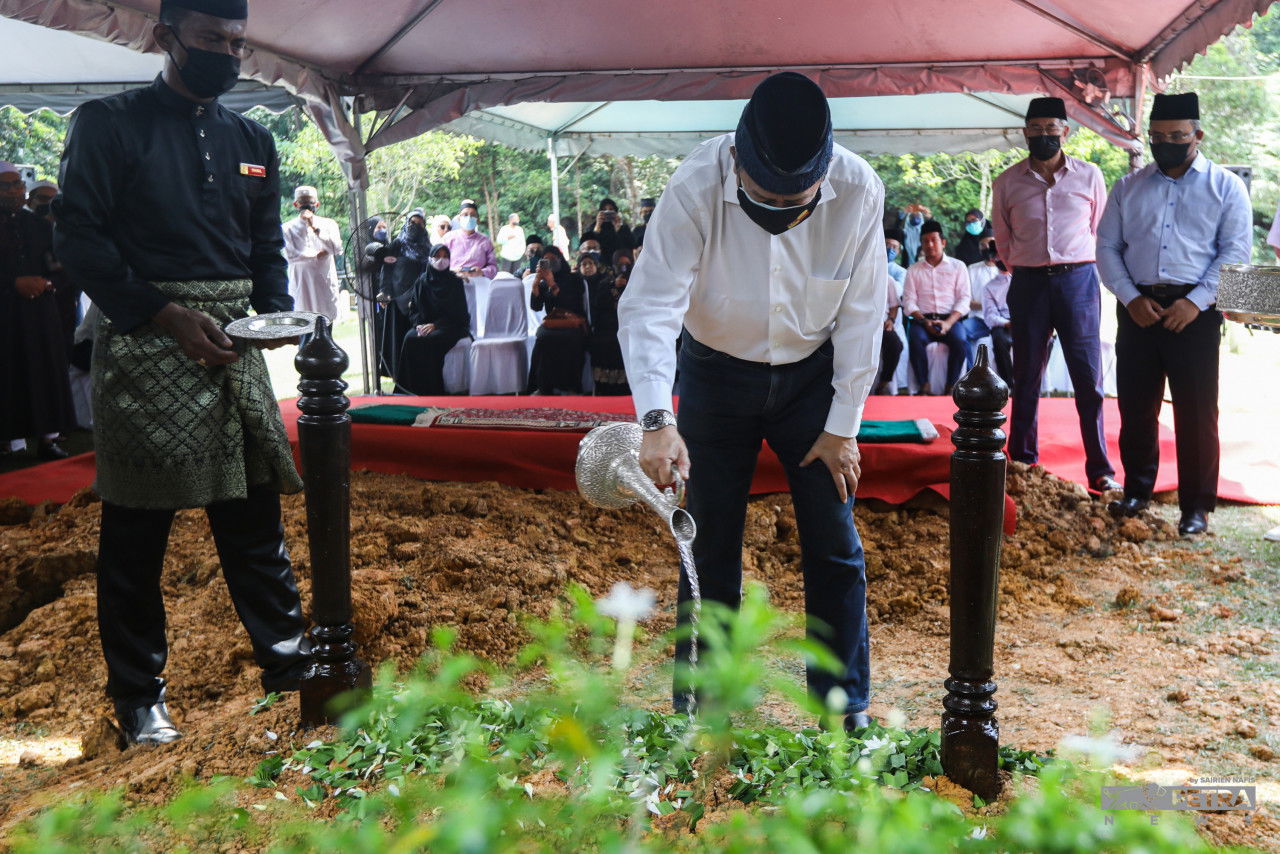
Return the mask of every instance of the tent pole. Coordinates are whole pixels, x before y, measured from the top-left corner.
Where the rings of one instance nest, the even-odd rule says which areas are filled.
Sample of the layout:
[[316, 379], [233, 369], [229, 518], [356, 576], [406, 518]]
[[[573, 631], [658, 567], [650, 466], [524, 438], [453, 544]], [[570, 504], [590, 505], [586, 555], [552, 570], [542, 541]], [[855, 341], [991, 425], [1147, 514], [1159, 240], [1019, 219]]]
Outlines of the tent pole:
[[555, 218], [558, 224], [560, 217], [559, 181], [558, 162], [554, 146], [554, 136], [547, 136], [547, 154], [550, 166], [552, 206]]
[[[376, 366], [371, 356], [377, 352], [371, 301], [360, 294], [357, 285], [357, 311], [360, 346], [362, 384], [363, 394], [382, 393]], [[349, 187], [349, 199], [352, 233], [359, 234], [359, 228], [367, 218], [367, 191], [362, 182]], [[357, 139], [362, 139], [362, 119], [352, 100], [351, 105], [353, 125]], [[360, 171], [364, 175], [365, 159], [361, 154]], [[347, 259], [347, 265], [359, 264], [360, 259]], [[356, 252], [363, 252], [363, 247], [357, 245]]]

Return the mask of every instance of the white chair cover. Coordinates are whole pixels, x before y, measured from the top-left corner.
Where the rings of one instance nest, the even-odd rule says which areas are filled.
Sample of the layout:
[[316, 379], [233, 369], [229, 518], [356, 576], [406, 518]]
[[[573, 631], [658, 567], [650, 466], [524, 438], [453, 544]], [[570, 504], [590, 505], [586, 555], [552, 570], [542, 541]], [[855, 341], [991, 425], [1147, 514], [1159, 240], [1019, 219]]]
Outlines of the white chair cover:
[[469, 338], [464, 337], [458, 341], [452, 349], [446, 354], [443, 366], [442, 374], [446, 392], [450, 395], [468, 395], [470, 353], [473, 341]]
[[471, 395], [516, 394], [524, 392], [528, 378], [529, 352], [526, 345], [529, 335], [526, 289], [522, 283], [509, 274], [501, 274], [493, 280], [488, 297], [487, 313], [484, 322], [484, 335], [473, 342], [470, 351], [470, 391]]

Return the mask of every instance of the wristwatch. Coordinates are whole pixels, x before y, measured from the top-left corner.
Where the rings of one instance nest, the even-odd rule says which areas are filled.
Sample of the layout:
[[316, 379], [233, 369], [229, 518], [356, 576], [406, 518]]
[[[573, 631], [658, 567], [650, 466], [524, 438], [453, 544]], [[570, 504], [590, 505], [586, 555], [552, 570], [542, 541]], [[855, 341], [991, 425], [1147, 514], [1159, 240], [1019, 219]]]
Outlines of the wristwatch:
[[668, 426], [674, 426], [677, 424], [675, 415], [671, 411], [663, 409], [654, 409], [644, 414], [640, 422], [642, 429], [646, 432], [651, 432], [656, 431]]

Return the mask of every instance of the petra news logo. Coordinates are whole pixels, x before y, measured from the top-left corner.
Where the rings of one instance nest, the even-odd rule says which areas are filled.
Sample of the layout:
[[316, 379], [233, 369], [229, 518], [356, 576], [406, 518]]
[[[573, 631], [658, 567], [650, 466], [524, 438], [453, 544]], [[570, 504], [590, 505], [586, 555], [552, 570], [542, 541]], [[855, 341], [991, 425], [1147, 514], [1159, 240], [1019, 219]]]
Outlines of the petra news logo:
[[[1101, 791], [1101, 808], [1108, 811], [1121, 810], [1151, 811], [1151, 824], [1158, 824], [1158, 813], [1165, 811], [1195, 811], [1197, 825], [1207, 822], [1206, 812], [1246, 812], [1246, 821], [1252, 822], [1257, 806], [1256, 782], [1235, 778], [1193, 778], [1184, 784], [1165, 787], [1154, 783], [1130, 786], [1102, 786]], [[1106, 816], [1106, 824], [1114, 824], [1114, 816]]]

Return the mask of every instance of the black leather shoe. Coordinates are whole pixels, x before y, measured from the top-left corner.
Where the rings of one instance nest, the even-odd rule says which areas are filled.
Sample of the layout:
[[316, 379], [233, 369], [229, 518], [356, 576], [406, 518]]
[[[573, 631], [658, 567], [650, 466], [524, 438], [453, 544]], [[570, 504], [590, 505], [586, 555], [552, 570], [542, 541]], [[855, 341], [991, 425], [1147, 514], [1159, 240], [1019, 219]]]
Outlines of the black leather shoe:
[[1192, 536], [1205, 533], [1207, 530], [1207, 519], [1206, 514], [1202, 509], [1183, 513], [1178, 528], [1179, 534], [1185, 536]]
[[66, 451], [54, 440], [42, 440], [39, 444], [36, 453], [37, 458], [44, 460], [59, 460], [68, 458], [71, 455]]
[[296, 663], [282, 672], [276, 673], [263, 672], [260, 679], [264, 695], [275, 692], [282, 693], [294, 692], [299, 690], [301, 681], [314, 664], [309, 657]]
[[1122, 485], [1111, 476], [1101, 476], [1091, 481], [1089, 488], [1093, 491], [1099, 493], [1123, 489]]
[[846, 715], [844, 722], [845, 729], [848, 734], [855, 735], [859, 735], [869, 728], [876, 721], [866, 711], [861, 712], [853, 712]]
[[134, 745], [158, 745], [171, 743], [182, 737], [169, 715], [165, 702], [162, 699], [153, 704], [129, 707], [116, 705], [117, 718], [120, 724], [126, 747]]
[[1107, 508], [1109, 513], [1115, 518], [1130, 517], [1136, 516], [1149, 506], [1149, 501], [1145, 499], [1127, 497], [1121, 500], [1113, 501], [1108, 504]]

